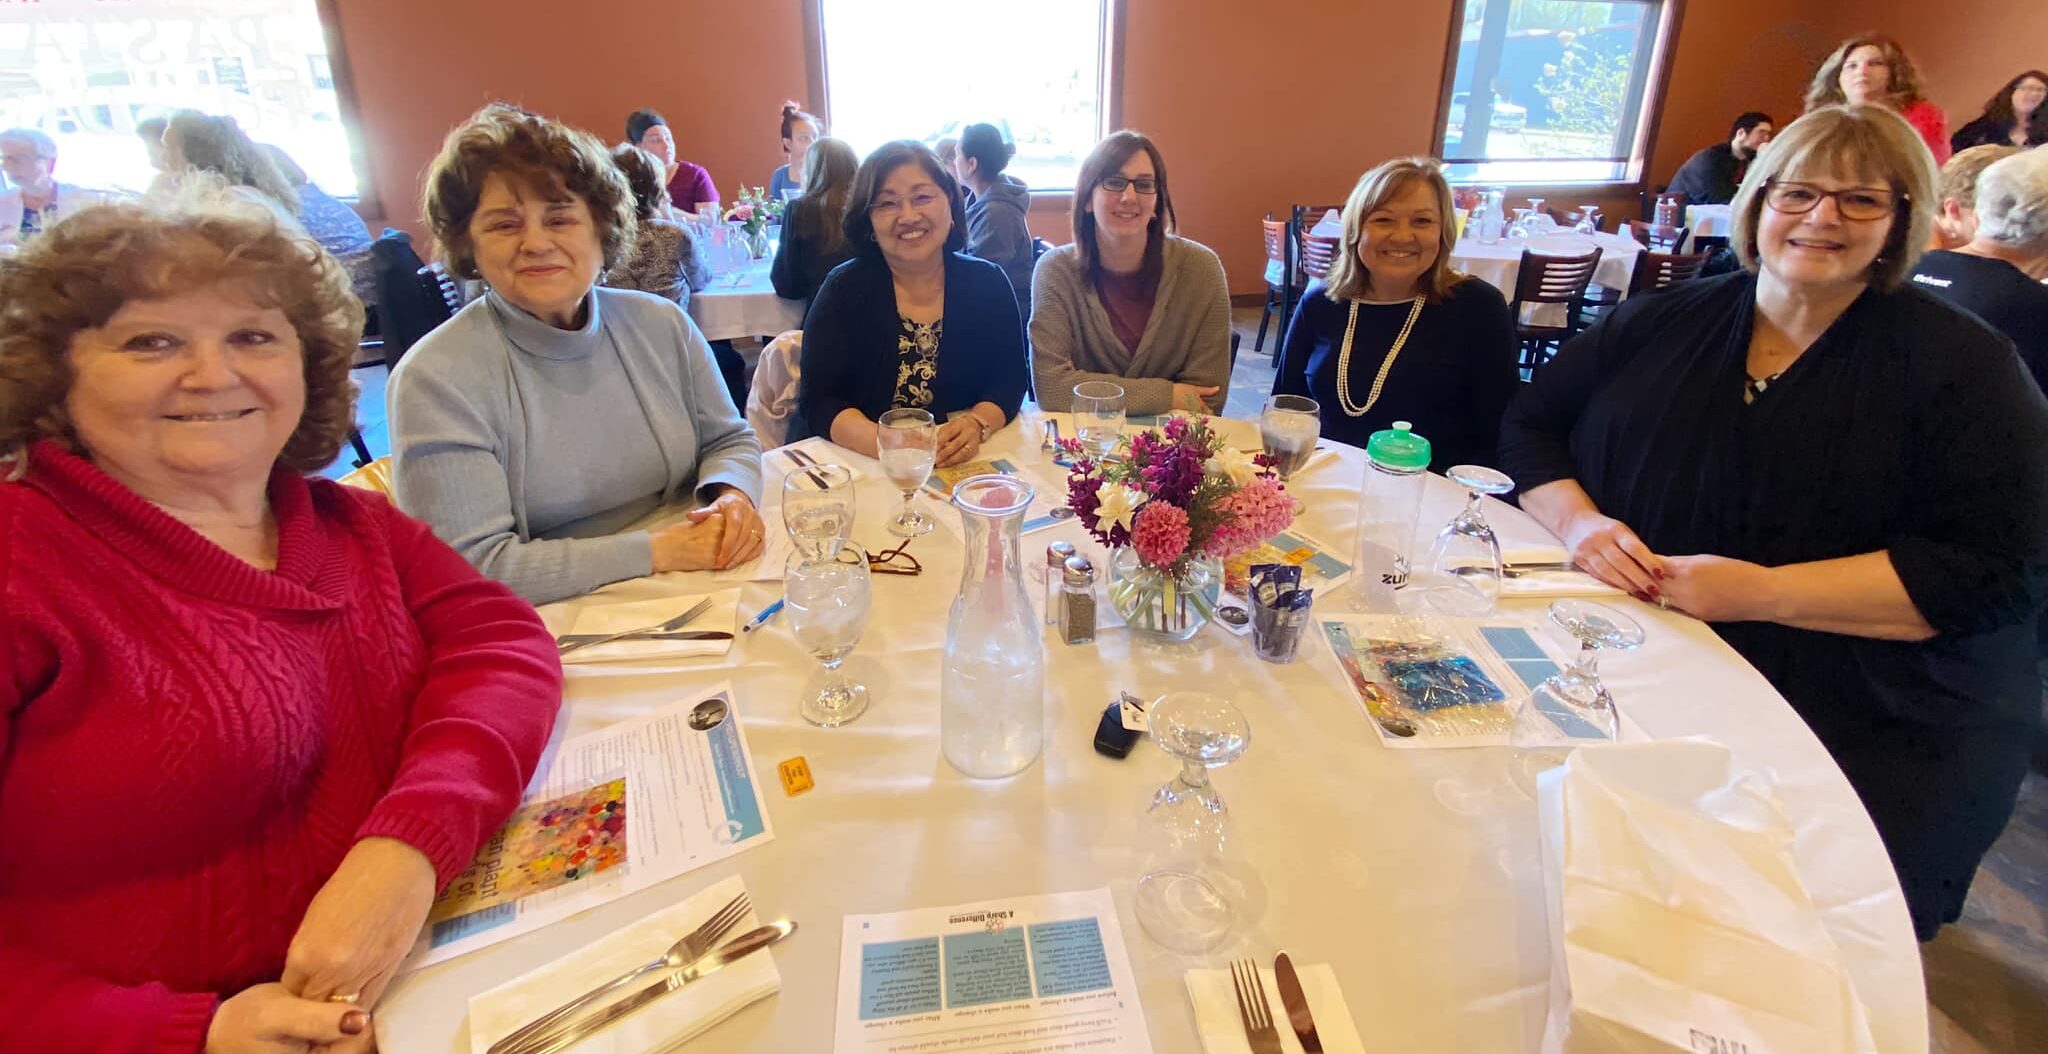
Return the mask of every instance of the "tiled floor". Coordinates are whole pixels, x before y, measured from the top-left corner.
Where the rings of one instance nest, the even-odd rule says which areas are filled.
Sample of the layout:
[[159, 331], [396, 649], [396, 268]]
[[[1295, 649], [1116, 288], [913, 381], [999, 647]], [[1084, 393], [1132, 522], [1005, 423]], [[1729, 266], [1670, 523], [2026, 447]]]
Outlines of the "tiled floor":
[[[2048, 1050], [2048, 777], [2029, 775], [2015, 817], [1986, 860], [1971, 891], [1964, 919], [1923, 947], [1933, 1037], [1932, 1054], [2015, 1054]], [[1281, 337], [1269, 326], [1265, 354], [1252, 351], [1259, 313], [1257, 308], [1240, 308], [1233, 312], [1233, 326], [1243, 337], [1225, 412], [1228, 417], [1254, 418], [1273, 384], [1273, 353]], [[390, 451], [384, 408], [384, 370], [378, 368], [355, 371], [359, 387], [358, 420], [370, 452], [377, 457]], [[326, 474], [337, 477], [350, 469], [352, 457], [346, 452]], [[2044, 697], [2048, 697], [2048, 665], [2044, 665]]]

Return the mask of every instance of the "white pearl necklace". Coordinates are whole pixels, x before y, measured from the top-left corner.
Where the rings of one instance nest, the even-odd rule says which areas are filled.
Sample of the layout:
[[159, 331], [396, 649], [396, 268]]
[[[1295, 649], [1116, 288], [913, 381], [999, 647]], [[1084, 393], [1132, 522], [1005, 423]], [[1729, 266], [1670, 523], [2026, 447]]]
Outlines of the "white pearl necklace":
[[1371, 387], [1367, 401], [1360, 407], [1351, 399], [1349, 383], [1351, 355], [1357, 315], [1361, 301], [1355, 298], [1351, 300], [1347, 325], [1340, 349], [1337, 367], [1337, 387], [1341, 409], [1352, 418], [1361, 417], [1371, 409], [1378, 399], [1387, 376], [1398, 355], [1405, 345], [1425, 305], [1426, 297], [1419, 295], [1413, 298], [1411, 310], [1401, 331], [1384, 358]]

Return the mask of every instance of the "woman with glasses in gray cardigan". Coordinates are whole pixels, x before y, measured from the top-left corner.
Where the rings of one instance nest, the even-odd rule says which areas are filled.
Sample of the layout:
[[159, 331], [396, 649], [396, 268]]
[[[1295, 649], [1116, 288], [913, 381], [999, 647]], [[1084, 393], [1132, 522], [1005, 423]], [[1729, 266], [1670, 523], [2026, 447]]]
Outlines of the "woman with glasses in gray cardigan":
[[1048, 411], [1070, 410], [1076, 384], [1108, 380], [1124, 387], [1128, 414], [1156, 414], [1179, 410], [1220, 413], [1230, 380], [1230, 306], [1223, 267], [1211, 249], [1173, 234], [1175, 222], [1163, 156], [1149, 138], [1128, 129], [1111, 134], [1082, 162], [1073, 216], [1074, 242], [1046, 253], [1034, 271], [1030, 336], [1037, 400]]

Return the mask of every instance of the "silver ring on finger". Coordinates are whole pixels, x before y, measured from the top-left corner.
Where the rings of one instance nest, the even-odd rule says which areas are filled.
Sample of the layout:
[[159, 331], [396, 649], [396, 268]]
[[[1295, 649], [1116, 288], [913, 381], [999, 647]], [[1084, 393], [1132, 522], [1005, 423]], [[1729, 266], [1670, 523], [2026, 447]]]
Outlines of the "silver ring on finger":
[[1669, 598], [1661, 594], [1656, 597], [1655, 602], [1660, 609], [1666, 610], [1670, 610], [1672, 605]]

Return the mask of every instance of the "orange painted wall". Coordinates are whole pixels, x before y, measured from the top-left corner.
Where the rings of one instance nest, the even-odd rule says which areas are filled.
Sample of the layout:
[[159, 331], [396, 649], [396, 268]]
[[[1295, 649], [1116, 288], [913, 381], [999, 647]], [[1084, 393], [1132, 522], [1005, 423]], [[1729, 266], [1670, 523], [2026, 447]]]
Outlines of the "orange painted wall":
[[1837, 31], [1803, 5], [1788, 4], [1783, 0], [1688, 0], [1673, 60], [1672, 74], [1648, 171], [1652, 184], [1664, 185], [1689, 156], [1701, 148], [1726, 139], [1734, 117], [1755, 109], [1772, 114], [1781, 125], [1798, 117], [1805, 87], [1813, 71], [1838, 40]]
[[1876, 9], [1846, 4], [1836, 20], [1842, 38], [1870, 28], [1897, 38], [1917, 65], [1927, 96], [1947, 113], [1951, 132], [1980, 114], [1985, 100], [2023, 69], [2048, 69], [2048, 5], [2024, 0], [1961, 0], [1951, 4], [1887, 3]]

